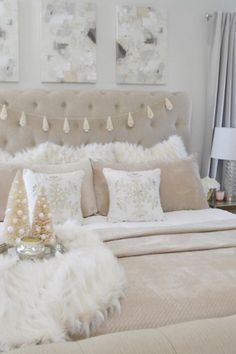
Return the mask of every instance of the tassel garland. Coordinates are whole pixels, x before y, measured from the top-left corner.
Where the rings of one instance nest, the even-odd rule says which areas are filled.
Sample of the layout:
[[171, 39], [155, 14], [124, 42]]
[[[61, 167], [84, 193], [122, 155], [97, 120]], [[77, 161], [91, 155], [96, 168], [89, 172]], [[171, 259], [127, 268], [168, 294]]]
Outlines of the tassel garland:
[[68, 119], [65, 117], [64, 122], [63, 129], [64, 133], [68, 134], [70, 131], [70, 127]]
[[[135, 113], [130, 111], [131, 112], [128, 112], [127, 122], [127, 126], [130, 128], [134, 127], [135, 123], [135, 118], [134, 120], [133, 116]], [[20, 127], [25, 127], [27, 124], [27, 117], [25, 113], [26, 112], [21, 112], [21, 114], [18, 122]], [[8, 111], [7, 107], [4, 103], [0, 112], [0, 120], [6, 120], [8, 117]], [[64, 119], [63, 127], [63, 131], [65, 134], [69, 134], [71, 130], [69, 120], [66, 116]], [[50, 126], [47, 118], [45, 114], [42, 119], [42, 129], [44, 132], [48, 132], [50, 128]], [[106, 125], [106, 129], [109, 133], [110, 132], [114, 130], [114, 128], [111, 115], [107, 117]], [[164, 100], [164, 105], [166, 109], [166, 110], [171, 111], [174, 109], [173, 104], [167, 96]], [[83, 121], [83, 131], [87, 133], [91, 130], [89, 120], [86, 116]], [[148, 104], [146, 107], [147, 112], [147, 116], [151, 121], [154, 117], [154, 113], [152, 109]]]
[[49, 130], [49, 126], [48, 121], [46, 116], [43, 117], [42, 129], [45, 133], [46, 132]]
[[169, 98], [165, 98], [165, 106], [168, 111], [172, 111], [173, 109], [173, 105], [171, 101], [170, 102]]
[[25, 127], [27, 123], [26, 116], [24, 112], [22, 112], [19, 122], [19, 124], [21, 127]]
[[0, 115], [1, 120], [6, 120], [7, 118], [7, 109], [5, 104], [3, 104], [2, 109]]
[[107, 131], [109, 131], [109, 132], [113, 130], [113, 128], [114, 130], [112, 121], [111, 116], [108, 116], [106, 126]]
[[128, 117], [128, 122], [127, 120], [128, 127], [132, 128], [134, 125], [134, 120], [132, 115], [131, 112], [129, 112]]
[[86, 133], [89, 132], [90, 128], [89, 122], [87, 118], [84, 118], [83, 127], [83, 129]]
[[154, 114], [150, 106], [148, 104], [147, 109], [147, 115], [149, 119], [153, 119], [154, 115]]

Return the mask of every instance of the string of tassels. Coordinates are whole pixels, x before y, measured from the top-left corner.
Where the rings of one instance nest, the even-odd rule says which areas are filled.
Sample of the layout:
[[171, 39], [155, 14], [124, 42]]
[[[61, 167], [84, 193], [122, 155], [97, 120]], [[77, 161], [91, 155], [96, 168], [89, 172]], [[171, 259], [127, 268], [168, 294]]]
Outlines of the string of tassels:
[[[133, 128], [135, 124], [134, 113], [130, 111], [127, 116], [127, 125], [129, 128]], [[0, 116], [0, 120], [5, 121], [8, 117], [8, 110], [6, 104], [3, 104], [1, 109]], [[42, 117], [42, 129], [44, 132], [48, 132], [50, 128], [50, 124], [46, 115]], [[20, 113], [19, 123], [20, 127], [24, 128], [27, 124], [27, 116], [24, 111]], [[71, 130], [70, 125], [69, 119], [66, 116], [64, 119], [63, 127], [62, 129], [65, 134], [69, 134]], [[110, 132], [114, 130], [113, 122], [111, 116], [108, 116], [106, 121], [106, 125], [105, 126], [107, 131]], [[172, 102], [171, 101], [168, 97], [165, 97], [164, 102], [164, 107], [165, 107], [167, 111], [172, 111], [174, 107]], [[89, 120], [86, 116], [83, 121], [83, 131], [87, 133], [91, 130], [91, 126], [90, 125]], [[147, 116], [151, 121], [155, 116], [155, 115], [152, 108], [148, 105], [146, 107], [146, 112]], [[14, 111], [15, 110], [9, 109], [10, 110]], [[123, 117], [125, 114], [121, 116]], [[120, 117], [115, 117], [118, 118]]]

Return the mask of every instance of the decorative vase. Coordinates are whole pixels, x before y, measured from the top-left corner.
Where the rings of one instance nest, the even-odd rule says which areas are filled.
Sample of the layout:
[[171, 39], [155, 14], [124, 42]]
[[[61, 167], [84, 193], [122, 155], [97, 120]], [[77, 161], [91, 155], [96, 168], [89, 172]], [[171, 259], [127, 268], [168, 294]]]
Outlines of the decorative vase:
[[19, 242], [16, 247], [16, 251], [20, 259], [24, 260], [25, 259], [41, 259], [44, 257], [45, 251], [45, 247], [44, 243], [42, 239], [38, 237], [23, 237]]
[[216, 200], [219, 201], [224, 201], [225, 197], [225, 191], [216, 191]]

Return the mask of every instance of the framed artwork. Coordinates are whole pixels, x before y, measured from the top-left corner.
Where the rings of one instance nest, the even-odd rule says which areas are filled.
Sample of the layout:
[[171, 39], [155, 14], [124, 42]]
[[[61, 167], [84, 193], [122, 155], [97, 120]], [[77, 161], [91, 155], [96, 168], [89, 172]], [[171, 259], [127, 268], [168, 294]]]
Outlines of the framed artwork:
[[116, 53], [116, 69], [117, 83], [128, 84], [165, 84], [166, 78], [166, 62], [167, 40], [167, 15], [165, 9], [155, 9], [151, 7], [131, 6], [122, 6], [117, 6], [116, 18], [117, 26]]
[[19, 80], [18, 47], [18, 4], [17, 0], [0, 0], [0, 82], [15, 82]]
[[95, 83], [97, 74], [96, 65], [96, 9], [95, 4], [87, 3], [82, 3], [77, 0], [42, 0], [41, 38], [42, 42], [41, 55], [41, 78], [43, 82], [56, 82]]

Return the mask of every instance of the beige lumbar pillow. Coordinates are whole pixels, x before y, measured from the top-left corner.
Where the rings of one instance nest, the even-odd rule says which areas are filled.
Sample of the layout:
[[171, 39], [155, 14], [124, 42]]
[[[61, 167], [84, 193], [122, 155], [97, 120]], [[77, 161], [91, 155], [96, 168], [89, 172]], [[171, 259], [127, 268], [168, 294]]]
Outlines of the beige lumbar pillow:
[[117, 170], [132, 171], [136, 171], [149, 170], [159, 168], [161, 171], [160, 194], [162, 208], [164, 212], [179, 210], [192, 210], [209, 208], [205, 197], [198, 170], [196, 162], [191, 157], [189, 158], [168, 163], [154, 161], [152, 162], [141, 164], [122, 164], [116, 163], [110, 164], [106, 164], [100, 161], [92, 161], [94, 177], [94, 183], [98, 212], [102, 215], [107, 215], [109, 208], [109, 192], [107, 183], [103, 171], [104, 168], [109, 168]]
[[160, 177], [160, 171], [159, 169], [143, 171], [120, 171], [107, 168], [104, 168], [103, 171], [108, 185], [110, 205], [108, 215], [108, 221], [113, 222], [121, 222], [160, 221], [164, 219], [164, 215], [161, 206], [159, 193]]

